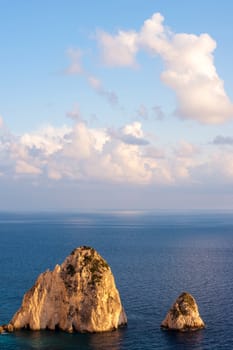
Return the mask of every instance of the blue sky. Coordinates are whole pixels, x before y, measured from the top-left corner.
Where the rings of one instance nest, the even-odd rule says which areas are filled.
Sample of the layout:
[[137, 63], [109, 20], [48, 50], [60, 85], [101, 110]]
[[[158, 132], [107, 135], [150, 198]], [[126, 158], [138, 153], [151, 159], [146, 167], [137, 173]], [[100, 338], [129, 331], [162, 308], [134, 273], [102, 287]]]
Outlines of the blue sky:
[[211, 1], [126, 0], [114, 1], [33, 1], [0, 0], [0, 59], [1, 92], [0, 97], [0, 189], [1, 193], [0, 210], [75, 210], [118, 209], [232, 209], [233, 159], [233, 119], [232, 64], [233, 58], [231, 17], [233, 6], [230, 1], [215, 2]]

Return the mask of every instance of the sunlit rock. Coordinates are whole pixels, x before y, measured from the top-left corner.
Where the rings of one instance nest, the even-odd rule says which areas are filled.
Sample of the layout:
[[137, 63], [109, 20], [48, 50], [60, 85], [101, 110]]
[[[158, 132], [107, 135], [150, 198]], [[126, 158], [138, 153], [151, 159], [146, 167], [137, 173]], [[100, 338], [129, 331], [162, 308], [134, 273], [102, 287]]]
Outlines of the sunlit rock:
[[61, 265], [57, 265], [53, 271], [46, 271], [39, 276], [34, 286], [25, 294], [21, 307], [14, 316], [11, 323], [15, 329], [20, 329], [25, 328], [33, 330], [49, 329], [51, 330], [60, 329], [69, 332], [77, 331], [80, 332], [99, 332], [113, 330], [127, 323], [126, 315], [122, 306], [119, 294], [116, 288], [114, 278], [110, 268], [106, 261], [92, 248], [84, 246], [76, 249], [69, 255]]
[[0, 328], [0, 334], [7, 333], [12, 333], [14, 330], [14, 328], [12, 324], [3, 324], [5, 325], [1, 325]]
[[198, 307], [195, 300], [192, 295], [184, 291], [177, 299], [167, 314], [160, 327], [168, 329], [181, 331], [190, 330], [195, 330], [200, 329], [205, 327], [205, 325], [199, 314]]

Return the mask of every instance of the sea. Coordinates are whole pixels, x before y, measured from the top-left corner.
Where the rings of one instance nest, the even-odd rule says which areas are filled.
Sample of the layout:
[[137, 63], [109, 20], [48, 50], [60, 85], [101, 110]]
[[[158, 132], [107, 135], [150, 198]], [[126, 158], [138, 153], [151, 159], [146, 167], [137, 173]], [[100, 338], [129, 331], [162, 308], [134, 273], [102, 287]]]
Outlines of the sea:
[[[33, 285], [38, 275], [48, 269], [53, 269], [56, 264], [61, 264], [74, 248], [84, 245], [94, 247], [107, 261], [111, 267], [128, 319], [128, 326], [112, 332], [89, 334], [69, 334], [59, 331], [20, 331], [10, 334], [0, 335], [0, 350], [145, 350], [149, 349], [172, 350], [208, 350], [233, 349], [233, 214], [220, 212], [167, 213], [163, 212], [118, 211], [103, 213], [0, 213], [0, 324], [8, 323], [21, 304], [24, 293]], [[190, 292], [197, 301], [200, 314], [206, 325], [205, 329], [193, 332], [183, 332], [165, 331], [160, 328], [161, 323], [172, 304], [182, 291]]]

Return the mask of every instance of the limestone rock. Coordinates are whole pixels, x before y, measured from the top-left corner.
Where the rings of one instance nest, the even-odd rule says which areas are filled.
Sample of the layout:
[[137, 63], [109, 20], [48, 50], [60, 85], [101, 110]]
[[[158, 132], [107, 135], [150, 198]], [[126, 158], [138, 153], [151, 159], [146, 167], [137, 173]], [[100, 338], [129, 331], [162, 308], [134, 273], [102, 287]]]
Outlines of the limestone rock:
[[162, 329], [163, 328], [182, 331], [189, 330], [195, 330], [200, 329], [205, 327], [205, 325], [199, 314], [198, 307], [195, 300], [192, 295], [184, 291], [177, 299], [167, 314], [161, 325]]
[[5, 333], [12, 333], [14, 330], [13, 326], [11, 325], [13, 324], [3, 324], [5, 325], [1, 325], [0, 328], [0, 334]]
[[21, 307], [16, 313], [10, 323], [17, 329], [25, 328], [33, 330], [49, 329], [51, 330], [60, 329], [69, 332], [77, 331], [80, 332], [99, 332], [113, 330], [127, 323], [126, 315], [122, 306], [118, 290], [116, 288], [114, 278], [110, 268], [106, 261], [92, 248], [83, 246], [74, 250], [65, 260], [61, 265], [57, 265], [53, 271], [46, 271], [39, 276], [34, 286], [25, 294]]

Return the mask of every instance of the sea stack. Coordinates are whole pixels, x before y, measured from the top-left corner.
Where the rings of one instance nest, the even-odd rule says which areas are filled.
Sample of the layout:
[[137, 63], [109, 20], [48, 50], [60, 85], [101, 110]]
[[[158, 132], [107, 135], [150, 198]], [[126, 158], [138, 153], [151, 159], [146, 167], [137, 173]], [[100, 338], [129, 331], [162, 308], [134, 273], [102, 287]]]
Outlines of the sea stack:
[[72, 252], [61, 265], [57, 265], [53, 271], [46, 271], [39, 276], [35, 284], [25, 295], [21, 306], [14, 316], [10, 323], [15, 329], [20, 329], [24, 328], [32, 330], [39, 330], [46, 329], [53, 330], [58, 329], [70, 332], [100, 332], [113, 330], [127, 323], [127, 319], [120, 298], [119, 293], [115, 285], [114, 277], [108, 264], [93, 248], [83, 246], [72, 251]]
[[196, 302], [192, 295], [184, 291], [177, 299], [167, 314], [161, 325], [162, 328], [181, 331], [194, 330], [203, 329], [205, 325], [199, 314], [198, 307]]

